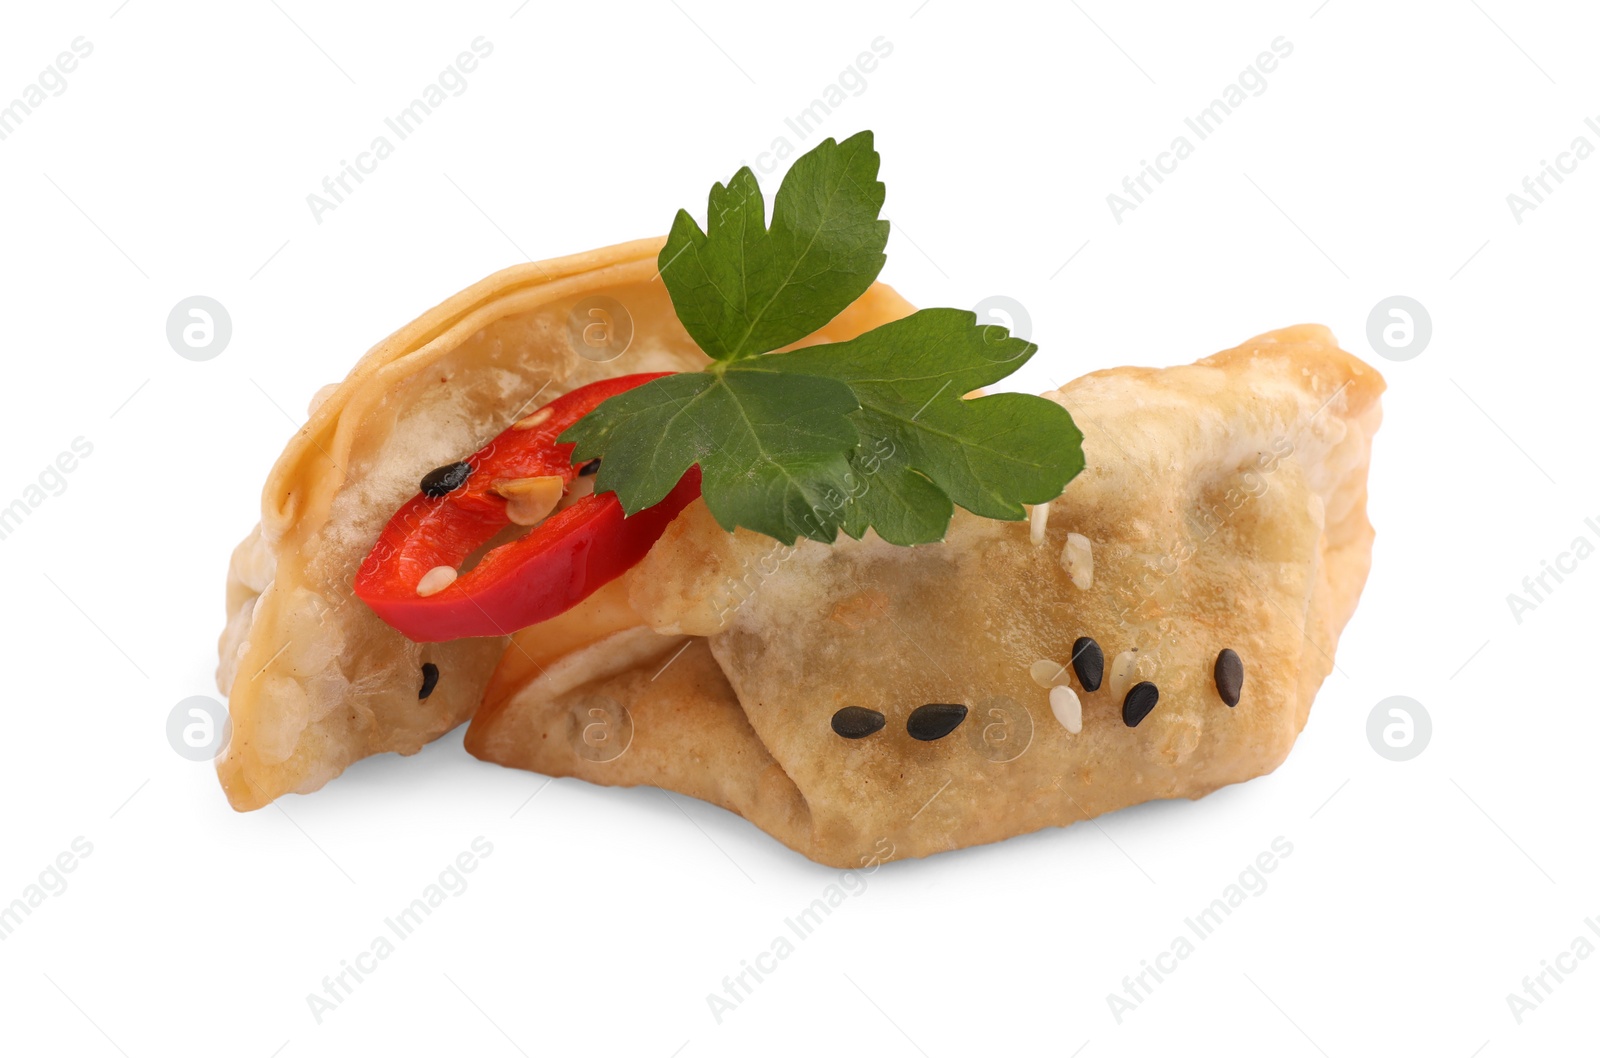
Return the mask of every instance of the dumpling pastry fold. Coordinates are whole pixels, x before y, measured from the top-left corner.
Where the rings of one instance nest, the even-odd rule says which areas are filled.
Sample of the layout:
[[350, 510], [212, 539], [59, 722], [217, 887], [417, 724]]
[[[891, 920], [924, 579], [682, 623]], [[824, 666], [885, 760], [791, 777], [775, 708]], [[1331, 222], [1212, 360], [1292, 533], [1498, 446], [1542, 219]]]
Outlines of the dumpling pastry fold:
[[1339, 348], [1326, 327], [1302, 326], [1272, 332], [1186, 367], [1097, 371], [1045, 396], [1066, 406], [1084, 433], [1088, 468], [1028, 524], [989, 521], [959, 511], [943, 544], [895, 548], [874, 538], [785, 548], [757, 534], [722, 532], [699, 502], [686, 509], [627, 580], [630, 605], [644, 624], [569, 655], [542, 674], [508, 661], [467, 735], [468, 750], [497, 763], [608, 784], [654, 784], [727, 806], [813, 860], [843, 868], [985, 843], [1157, 798], [1194, 797], [1274, 770], [1299, 734], [1368, 574], [1373, 536], [1364, 503], [1372, 437], [1380, 422], [1381, 376]]
[[[235, 809], [257, 809], [284, 793], [316, 790], [359, 758], [382, 752], [412, 753], [472, 715], [507, 641], [505, 636], [417, 645], [388, 626], [351, 593], [352, 578], [389, 518], [418, 488], [420, 475], [474, 451], [531, 408], [590, 381], [639, 372], [701, 369], [708, 360], [683, 330], [657, 274], [658, 238], [503, 270], [447, 300], [375, 346], [315, 408], [273, 468], [263, 491], [261, 522], [234, 552], [227, 577], [227, 626], [219, 641], [218, 686], [229, 697], [231, 739], [217, 763], [221, 783]], [[845, 340], [911, 310], [892, 290], [879, 284], [810, 340]], [[540, 626], [569, 646], [591, 632], [580, 613]]]

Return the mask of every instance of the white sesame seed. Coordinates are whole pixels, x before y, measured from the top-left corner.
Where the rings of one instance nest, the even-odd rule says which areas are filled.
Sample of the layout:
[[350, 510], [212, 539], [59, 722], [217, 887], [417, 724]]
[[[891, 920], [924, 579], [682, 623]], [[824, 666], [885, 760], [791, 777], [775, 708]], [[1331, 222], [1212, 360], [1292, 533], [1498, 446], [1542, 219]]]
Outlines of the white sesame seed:
[[1060, 558], [1063, 569], [1067, 572], [1075, 586], [1081, 590], [1088, 590], [1093, 584], [1093, 569], [1092, 546], [1088, 538], [1078, 533], [1068, 533]]
[[1110, 693], [1113, 699], [1121, 700], [1134, 681], [1138, 663], [1138, 650], [1120, 652], [1113, 660], [1110, 677]]
[[1033, 506], [1030, 511], [1030, 542], [1036, 546], [1041, 545], [1045, 539], [1050, 508], [1050, 504], [1046, 503]]
[[430, 569], [419, 581], [416, 589], [419, 596], [427, 597], [442, 591], [455, 581], [458, 575], [454, 568], [441, 565]]
[[1048, 696], [1052, 712], [1056, 718], [1069, 733], [1076, 734], [1082, 731], [1082, 714], [1081, 703], [1075, 692], [1068, 686], [1061, 685], [1052, 688]]
[[521, 419], [514, 423], [512, 428], [516, 430], [527, 430], [535, 428], [549, 419], [553, 413], [552, 409], [547, 407]]
[[1046, 689], [1067, 684], [1070, 679], [1069, 670], [1053, 660], [1042, 659], [1033, 663], [1030, 667], [1030, 676], [1039, 686]]

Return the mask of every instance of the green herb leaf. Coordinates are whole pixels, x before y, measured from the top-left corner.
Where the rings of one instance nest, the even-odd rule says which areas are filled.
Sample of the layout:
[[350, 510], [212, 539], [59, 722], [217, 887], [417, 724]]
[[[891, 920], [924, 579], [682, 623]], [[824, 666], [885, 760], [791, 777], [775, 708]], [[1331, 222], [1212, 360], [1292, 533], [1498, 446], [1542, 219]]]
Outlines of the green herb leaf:
[[849, 536], [858, 540], [872, 527], [887, 543], [906, 546], [943, 540], [953, 513], [953, 504], [949, 497], [926, 477], [911, 468], [902, 450], [898, 450], [886, 432], [872, 437], [863, 436], [863, 444], [852, 456], [851, 502], [842, 529]]
[[765, 358], [727, 365], [727, 370], [666, 376], [611, 398], [560, 435], [561, 442], [575, 442], [574, 462], [603, 457], [595, 490], [616, 492], [628, 515], [660, 502], [691, 466], [701, 466], [702, 493], [713, 516], [729, 532], [740, 525], [792, 545], [798, 535], [831, 543], [844, 520], [850, 476], [849, 456], [860, 440], [851, 413], [859, 408], [847, 385], [832, 379], [772, 371]]
[[978, 326], [972, 312], [932, 308], [882, 326], [848, 342], [810, 347], [764, 359], [785, 372], [836, 379], [848, 383], [861, 407], [855, 415], [863, 443], [853, 462], [865, 481], [843, 527], [857, 537], [870, 525], [887, 541], [906, 545], [942, 539], [953, 503], [984, 517], [1015, 521], [1027, 516], [1023, 505], [1052, 501], [1083, 467], [1081, 436], [1067, 410], [1044, 398], [1021, 394], [1001, 394], [964, 400], [963, 394], [1006, 377], [1026, 362], [1037, 348], [994, 325]]
[[724, 361], [754, 356], [798, 341], [827, 323], [870, 287], [884, 265], [889, 223], [878, 219], [886, 193], [877, 177], [879, 161], [870, 132], [861, 132], [838, 144], [831, 137], [795, 161], [776, 194], [771, 229], [767, 229], [762, 193], [749, 167], [743, 168], [725, 185], [713, 185], [705, 233], [686, 211], [679, 210], [658, 260], [659, 270], [685, 329], [709, 356]]
[[574, 462], [602, 458], [596, 490], [616, 492], [629, 515], [659, 502], [692, 466], [700, 466], [705, 504], [725, 530], [744, 527], [792, 544], [799, 536], [832, 543], [840, 529], [858, 539], [870, 528], [891, 544], [912, 545], [943, 539], [956, 505], [988, 518], [1020, 520], [1027, 505], [1052, 501], [1083, 467], [1082, 437], [1066, 410], [1043, 398], [1010, 393], [965, 400], [963, 395], [1011, 375], [1037, 348], [997, 326], [979, 326], [971, 311], [927, 309], [846, 342], [760, 356], [812, 334], [868, 289], [882, 267], [889, 224], [877, 218], [885, 197], [870, 132], [840, 142], [826, 141], [796, 161], [775, 197], [773, 225], [767, 229], [761, 192], [748, 168], [712, 190], [706, 232], [680, 211], [660, 259], [661, 272], [682, 324], [715, 362], [706, 372], [667, 376], [611, 398], [562, 434], [560, 441], [575, 443]]

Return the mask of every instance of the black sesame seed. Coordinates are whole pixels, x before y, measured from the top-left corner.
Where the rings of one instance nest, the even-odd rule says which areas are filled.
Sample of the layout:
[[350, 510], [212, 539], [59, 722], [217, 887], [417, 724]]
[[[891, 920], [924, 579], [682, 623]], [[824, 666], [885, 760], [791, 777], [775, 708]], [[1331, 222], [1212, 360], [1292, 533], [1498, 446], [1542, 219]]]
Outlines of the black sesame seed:
[[1125, 725], [1131, 728], [1142, 722], [1156, 706], [1159, 698], [1158, 688], [1152, 682], [1140, 682], [1128, 691], [1123, 704], [1123, 718]]
[[470, 475], [473, 468], [465, 460], [436, 468], [421, 478], [420, 489], [423, 494], [431, 498], [441, 497], [461, 487]]
[[422, 664], [421, 669], [423, 678], [421, 687], [418, 693], [418, 700], [426, 700], [435, 689], [440, 673], [436, 664], [430, 662]]
[[886, 721], [882, 712], [859, 706], [846, 706], [835, 713], [831, 722], [832, 729], [838, 735], [847, 739], [860, 739], [878, 732], [885, 726]]
[[1095, 640], [1089, 637], [1083, 637], [1076, 640], [1073, 647], [1072, 665], [1084, 689], [1088, 691], [1097, 691], [1102, 683], [1104, 671], [1104, 653]]
[[1214, 668], [1214, 678], [1219, 695], [1227, 706], [1234, 707], [1240, 701], [1244, 675], [1242, 660], [1236, 652], [1230, 648], [1221, 651], [1216, 660]]
[[600, 467], [601, 459], [597, 458], [582, 465], [578, 471], [578, 476], [588, 476], [596, 474]]
[[934, 741], [951, 733], [963, 722], [968, 713], [968, 708], [961, 704], [930, 703], [917, 707], [907, 719], [907, 731], [913, 739], [920, 741]]

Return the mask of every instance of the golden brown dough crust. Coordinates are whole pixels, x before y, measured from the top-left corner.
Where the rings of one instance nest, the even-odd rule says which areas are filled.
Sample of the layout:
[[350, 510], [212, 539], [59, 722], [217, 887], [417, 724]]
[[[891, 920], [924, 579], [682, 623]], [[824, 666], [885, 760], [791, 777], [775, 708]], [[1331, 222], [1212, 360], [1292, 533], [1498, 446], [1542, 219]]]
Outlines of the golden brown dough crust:
[[[958, 511], [945, 543], [905, 550], [868, 539], [784, 549], [753, 533], [725, 534], [697, 502], [627, 578], [632, 605], [658, 636], [635, 629], [567, 657], [562, 680], [505, 680], [469, 730], [467, 748], [486, 760], [610, 785], [653, 784], [725, 805], [817, 862], [853, 868], [885, 853], [903, 858], [992, 841], [1158, 798], [1193, 797], [1271, 771], [1285, 758], [1302, 726], [1367, 576], [1373, 535], [1365, 510], [1367, 468], [1383, 383], [1377, 372], [1339, 349], [1325, 327], [1277, 330], [1187, 367], [1098, 371], [1048, 395], [1071, 410], [1084, 434], [1087, 468], [1051, 506], [1044, 544], [1031, 543], [1028, 524], [987, 521]], [[1106, 652], [1106, 683], [1091, 693], [1071, 679], [1082, 704], [1082, 731], [1072, 735], [1057, 721], [1029, 666], [1042, 659], [1067, 664], [1075, 639], [1092, 636]], [[1138, 677], [1159, 687], [1160, 703], [1138, 727], [1127, 727], [1111, 687], [1116, 656], [1137, 650]], [[944, 739], [919, 743], [905, 731], [910, 711], [927, 702], [969, 705], [968, 719]], [[597, 752], [583, 734], [597, 713], [617, 716], [625, 705], [632, 732], [626, 753]], [[1215, 657], [1226, 647], [1242, 656], [1246, 678], [1238, 707], [1226, 707], [1212, 682]], [[832, 733], [830, 717], [847, 704], [879, 710], [885, 729], [854, 742]], [[1093, 572], [1088, 588], [1076, 587], [1059, 560], [1069, 531], [1090, 541]], [[689, 645], [658, 674], [682, 635]]]
[[[508, 639], [501, 637], [417, 645], [383, 623], [350, 593], [353, 575], [392, 513], [417, 490], [420, 474], [476, 450], [526, 410], [594, 380], [637, 372], [700, 369], [709, 361], [680, 326], [657, 272], [659, 237], [501, 271], [447, 300], [375, 346], [313, 412], [274, 466], [263, 491], [261, 522], [233, 553], [227, 584], [228, 623], [219, 641], [218, 687], [228, 695], [233, 734], [217, 765], [222, 785], [235, 809], [257, 809], [284, 793], [316, 790], [359, 758], [382, 752], [412, 753], [472, 715]], [[603, 361], [581, 357], [570, 335], [570, 316], [581, 301], [596, 295], [619, 301], [633, 321], [633, 338], [624, 355]], [[910, 311], [898, 294], [880, 284], [806, 342], [842, 340]], [[418, 701], [422, 663], [436, 663], [440, 677], [429, 699]]]

